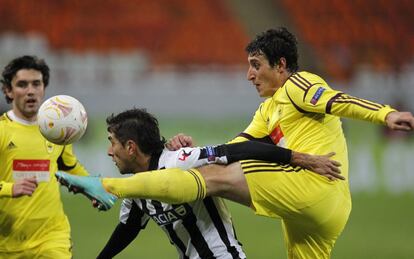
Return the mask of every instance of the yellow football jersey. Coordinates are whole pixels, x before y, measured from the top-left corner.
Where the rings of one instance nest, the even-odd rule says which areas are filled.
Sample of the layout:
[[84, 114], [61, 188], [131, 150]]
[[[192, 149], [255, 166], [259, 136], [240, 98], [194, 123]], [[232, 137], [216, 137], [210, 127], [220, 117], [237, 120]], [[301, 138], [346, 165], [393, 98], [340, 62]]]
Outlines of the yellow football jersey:
[[386, 115], [390, 112], [395, 110], [388, 106], [357, 98], [332, 89], [320, 76], [306, 72], [299, 72], [291, 75], [286, 82], [272, 97], [265, 100], [259, 107], [255, 114], [251, 123], [234, 141], [241, 141], [245, 139], [262, 139], [269, 137], [276, 144], [297, 151], [320, 155], [332, 152], [336, 152], [334, 159], [342, 163], [342, 173], [346, 178], [348, 174], [348, 163], [346, 143], [339, 116], [369, 121], [376, 123], [384, 123]]
[[16, 180], [35, 175], [39, 183], [37, 188], [31, 197], [10, 198], [11, 190], [0, 190], [0, 252], [19, 251], [37, 246], [47, 238], [48, 231], [52, 229], [60, 229], [64, 226], [68, 226], [65, 232], [69, 232], [69, 226], [63, 210], [59, 189], [59, 185], [54, 175], [57, 170], [63, 170], [80, 175], [87, 175], [86, 171], [73, 154], [71, 145], [63, 146], [56, 145], [46, 140], [40, 133], [37, 125], [27, 125], [11, 120], [6, 113], [0, 119], [0, 179], [4, 186], [9, 186]]
[[[348, 117], [380, 123], [384, 123], [386, 115], [394, 110], [388, 106], [353, 97], [332, 89], [323, 79], [316, 75], [306, 72], [299, 72], [291, 75], [282, 87], [278, 89], [274, 95], [263, 102], [256, 112], [250, 125], [234, 141], [257, 140], [269, 142], [297, 151], [320, 155], [335, 151], [336, 155], [332, 158], [342, 163], [341, 172], [348, 180], [348, 166], [347, 147], [341, 124], [340, 117]], [[241, 161], [252, 200], [252, 207], [258, 215], [281, 218], [289, 258], [329, 258], [332, 247], [345, 226], [351, 210], [351, 199], [348, 181], [330, 181], [325, 177], [309, 171], [287, 165], [279, 165], [261, 161], [247, 161]]]

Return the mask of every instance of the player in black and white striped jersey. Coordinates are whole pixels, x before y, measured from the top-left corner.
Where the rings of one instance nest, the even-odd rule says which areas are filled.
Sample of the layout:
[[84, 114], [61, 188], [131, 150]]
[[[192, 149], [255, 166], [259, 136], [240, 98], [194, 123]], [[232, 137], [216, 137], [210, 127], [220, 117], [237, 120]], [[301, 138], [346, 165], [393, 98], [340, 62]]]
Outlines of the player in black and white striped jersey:
[[[143, 229], [151, 217], [168, 235], [170, 240], [175, 246], [181, 258], [247, 258], [242, 250], [241, 244], [236, 239], [231, 218], [222, 198], [208, 197], [202, 201], [175, 205], [163, 203], [154, 200], [144, 199], [126, 199], [122, 202], [120, 217], [121, 224], [129, 226], [129, 233], [138, 233], [139, 229]], [[194, 148], [186, 148], [178, 151], [163, 151], [160, 157], [156, 155], [151, 158], [149, 170], [156, 169], [178, 167], [188, 169], [198, 165], [206, 164], [208, 160], [207, 155], [203, 160], [200, 156], [200, 153], [205, 153], [206, 149]], [[220, 159], [225, 163], [226, 157], [216, 159], [216, 162]]]
[[[272, 145], [255, 142], [246, 142], [234, 144], [200, 148], [184, 148], [177, 151], [169, 151], [164, 148], [165, 140], [160, 136], [157, 119], [143, 109], [131, 109], [114, 116], [107, 117], [108, 137], [111, 143], [108, 153], [116, 164], [121, 174], [135, 173], [166, 168], [175, 168], [188, 169], [211, 163], [227, 164], [245, 158], [259, 159], [307, 167], [322, 164], [329, 159], [325, 156], [313, 156], [295, 152]], [[142, 228], [143, 230], [151, 217], [167, 234], [172, 244], [174, 244], [181, 258], [218, 258], [223, 259], [246, 258], [241, 246], [236, 237], [230, 214], [221, 198], [211, 197], [206, 197], [203, 201], [173, 205], [149, 199], [124, 199], [121, 207], [120, 220], [110, 239], [97, 258], [111, 258], [124, 249], [138, 234]], [[299, 160], [306, 164], [297, 163]]]

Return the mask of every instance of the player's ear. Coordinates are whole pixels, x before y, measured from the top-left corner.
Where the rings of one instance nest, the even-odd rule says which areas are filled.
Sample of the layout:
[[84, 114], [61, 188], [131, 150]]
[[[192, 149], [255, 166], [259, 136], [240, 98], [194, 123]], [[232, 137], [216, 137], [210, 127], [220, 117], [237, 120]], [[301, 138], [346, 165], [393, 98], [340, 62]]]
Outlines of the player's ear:
[[136, 153], [137, 152], [137, 148], [138, 148], [136, 143], [132, 140], [127, 140], [126, 144], [125, 146], [128, 154], [132, 155]]
[[3, 92], [8, 98], [13, 99], [14, 99], [13, 97], [13, 93], [10, 85], [10, 87], [8, 86], [3, 86], [2, 88]]
[[285, 70], [287, 66], [287, 62], [285, 58], [283, 57], [282, 56], [279, 60], [279, 61], [276, 66], [278, 70]]

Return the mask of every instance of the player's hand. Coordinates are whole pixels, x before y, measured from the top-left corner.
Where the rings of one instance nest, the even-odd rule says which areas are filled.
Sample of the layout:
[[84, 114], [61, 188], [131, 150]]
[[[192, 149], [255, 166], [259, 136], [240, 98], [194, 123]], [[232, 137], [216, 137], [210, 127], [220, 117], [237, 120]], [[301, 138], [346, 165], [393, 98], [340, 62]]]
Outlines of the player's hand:
[[191, 136], [184, 135], [183, 133], [180, 133], [170, 139], [168, 141], [165, 145], [168, 150], [173, 151], [177, 150], [184, 147], [193, 147], [193, 143], [194, 144]]
[[393, 130], [395, 130], [410, 131], [414, 129], [414, 118], [411, 112], [390, 112], [386, 117], [386, 119], [385, 119], [387, 127]]
[[302, 153], [296, 152], [292, 152], [292, 159], [291, 163], [294, 165], [297, 165], [321, 175], [326, 177], [330, 180], [337, 180], [335, 179], [345, 180], [345, 177], [342, 176], [339, 168], [341, 165], [338, 161], [332, 160], [331, 161], [331, 157], [335, 155], [334, 151], [325, 155], [313, 155]]
[[13, 184], [12, 191], [12, 197], [20, 197], [25, 195], [30, 196], [31, 196], [37, 187], [38, 185], [37, 181], [35, 177], [30, 177], [32, 178], [27, 178], [19, 180], [18, 180]]

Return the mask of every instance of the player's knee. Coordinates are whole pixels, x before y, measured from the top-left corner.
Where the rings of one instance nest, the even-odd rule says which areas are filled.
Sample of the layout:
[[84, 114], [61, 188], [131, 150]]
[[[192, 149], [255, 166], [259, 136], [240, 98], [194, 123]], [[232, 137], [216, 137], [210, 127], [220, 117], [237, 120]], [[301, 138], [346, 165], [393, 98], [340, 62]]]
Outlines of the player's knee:
[[222, 177], [224, 176], [226, 167], [224, 166], [218, 165], [212, 164], [214, 165], [209, 165], [201, 167], [198, 169], [205, 181], [207, 190], [207, 196], [218, 196], [222, 192], [228, 188], [228, 181], [227, 177]]
[[244, 176], [239, 163], [234, 163], [228, 166], [216, 165], [215, 164], [206, 166], [199, 168], [199, 170], [203, 177], [206, 183], [207, 193], [208, 196], [221, 196], [226, 193], [235, 188], [237, 188], [241, 181], [245, 181]]

